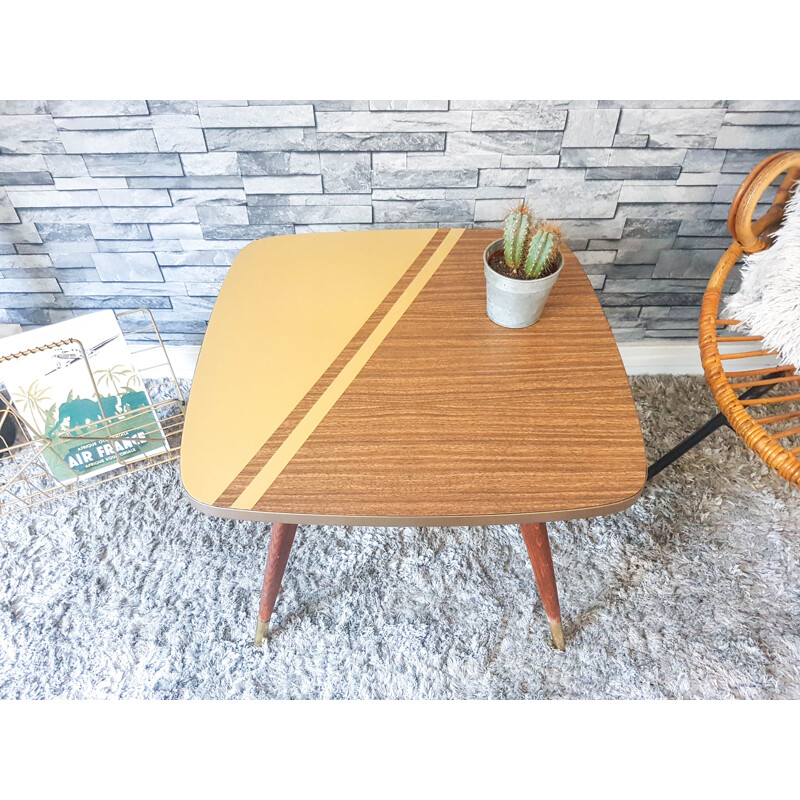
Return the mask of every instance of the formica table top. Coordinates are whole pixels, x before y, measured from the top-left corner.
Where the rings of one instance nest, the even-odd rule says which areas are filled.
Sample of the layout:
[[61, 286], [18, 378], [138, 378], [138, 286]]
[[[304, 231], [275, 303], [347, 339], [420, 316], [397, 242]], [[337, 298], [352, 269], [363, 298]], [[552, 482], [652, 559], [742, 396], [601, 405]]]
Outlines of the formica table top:
[[237, 256], [221, 288], [201, 350], [188, 405], [181, 457], [182, 482], [196, 508], [220, 516], [282, 522], [393, 525], [480, 525], [558, 520], [611, 513], [632, 505], [644, 486], [646, 466], [641, 430], [618, 349], [592, 287], [573, 253], [565, 252], [565, 264], [541, 319], [529, 328], [512, 330], [497, 326], [486, 317], [482, 251], [502, 233], [491, 230], [414, 229], [276, 236], [251, 243]]

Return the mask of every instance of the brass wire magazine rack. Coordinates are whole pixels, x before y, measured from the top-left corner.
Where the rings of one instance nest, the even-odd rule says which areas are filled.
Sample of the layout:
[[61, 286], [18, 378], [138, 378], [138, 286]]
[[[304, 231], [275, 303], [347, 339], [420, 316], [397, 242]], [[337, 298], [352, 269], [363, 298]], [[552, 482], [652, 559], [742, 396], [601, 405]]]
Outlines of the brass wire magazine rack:
[[[147, 408], [136, 408], [101, 418], [98, 422], [70, 427], [54, 437], [37, 436], [32, 433], [37, 427], [28, 423], [19, 408], [11, 403], [0, 381], [0, 517], [47, 502], [60, 496], [88, 489], [129, 474], [178, 458], [183, 430], [186, 401], [152, 314], [148, 309], [134, 309], [115, 313], [135, 366], [148, 391], [151, 403]], [[56, 478], [46, 464], [43, 454], [63, 439], [110, 444], [118, 464], [114, 470], [96, 475], [73, 472], [76, 480], [65, 483]], [[151, 411], [157, 419], [144, 437], [138, 436], [135, 441], [152, 441], [167, 445], [166, 449], [156, 453], [141, 453], [136, 460], [123, 460], [116, 445], [134, 437], [103, 435], [102, 426], [110, 433], [112, 423], [118, 430], [120, 423], [134, 420]], [[0, 367], [5, 360], [25, 358], [40, 351], [76, 346], [91, 380], [95, 397], [99, 400], [98, 381], [92, 370], [86, 350], [78, 339], [64, 339], [31, 349], [0, 357]]]

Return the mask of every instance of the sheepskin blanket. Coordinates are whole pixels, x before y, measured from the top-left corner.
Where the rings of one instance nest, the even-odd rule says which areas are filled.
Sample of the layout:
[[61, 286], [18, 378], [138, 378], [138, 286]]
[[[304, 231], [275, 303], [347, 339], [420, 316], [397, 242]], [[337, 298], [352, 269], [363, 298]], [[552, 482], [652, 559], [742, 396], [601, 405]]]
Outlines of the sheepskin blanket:
[[752, 334], [762, 336], [765, 348], [778, 350], [780, 362], [800, 366], [800, 188], [787, 204], [782, 225], [773, 236], [774, 242], [769, 249], [746, 256], [742, 265], [740, 290], [728, 300], [725, 315], [740, 320]]

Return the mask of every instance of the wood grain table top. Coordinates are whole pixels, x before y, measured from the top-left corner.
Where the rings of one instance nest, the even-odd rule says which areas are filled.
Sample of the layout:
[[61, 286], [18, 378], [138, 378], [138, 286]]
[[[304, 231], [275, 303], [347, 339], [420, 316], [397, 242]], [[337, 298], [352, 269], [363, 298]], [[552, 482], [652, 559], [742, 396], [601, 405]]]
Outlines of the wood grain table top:
[[570, 252], [541, 319], [528, 329], [499, 328], [487, 318], [482, 253], [500, 231], [431, 229], [345, 232], [272, 237], [249, 244], [235, 259], [219, 294], [201, 350], [188, 405], [181, 457], [181, 479], [194, 505], [212, 515], [283, 522], [394, 525], [480, 525], [557, 520], [611, 513], [632, 505], [645, 485], [646, 465], [641, 430], [618, 349], [597, 298], [576, 257]]

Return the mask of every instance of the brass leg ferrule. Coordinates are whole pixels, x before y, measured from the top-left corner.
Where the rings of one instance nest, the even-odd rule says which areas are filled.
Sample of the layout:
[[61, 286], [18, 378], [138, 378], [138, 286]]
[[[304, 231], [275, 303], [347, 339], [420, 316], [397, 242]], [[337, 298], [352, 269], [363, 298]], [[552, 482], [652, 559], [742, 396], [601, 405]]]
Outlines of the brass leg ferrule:
[[269, 627], [269, 622], [258, 620], [256, 630], [255, 636], [254, 643], [256, 647], [261, 647]]
[[555, 621], [549, 620], [549, 623], [554, 645], [557, 650], [565, 651], [565, 643], [562, 625], [560, 621]]

